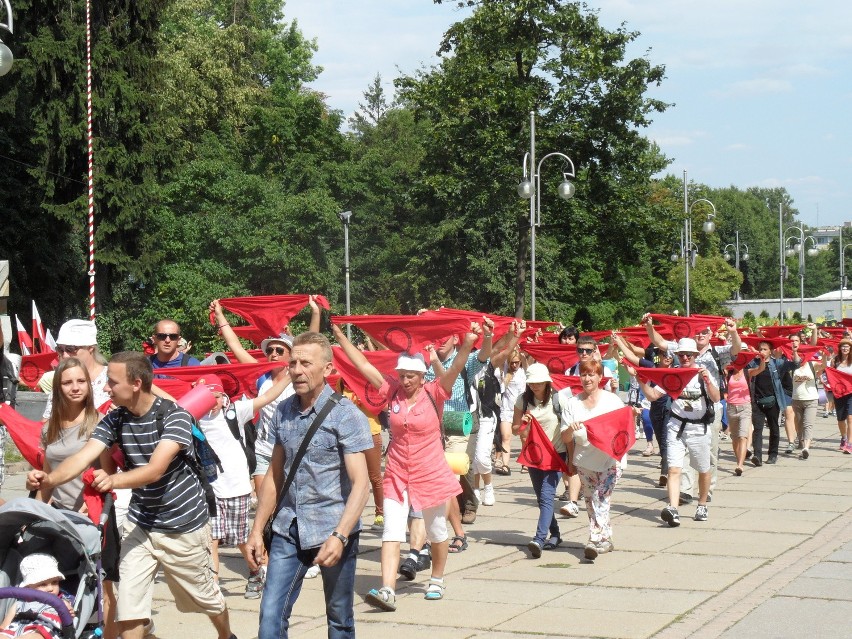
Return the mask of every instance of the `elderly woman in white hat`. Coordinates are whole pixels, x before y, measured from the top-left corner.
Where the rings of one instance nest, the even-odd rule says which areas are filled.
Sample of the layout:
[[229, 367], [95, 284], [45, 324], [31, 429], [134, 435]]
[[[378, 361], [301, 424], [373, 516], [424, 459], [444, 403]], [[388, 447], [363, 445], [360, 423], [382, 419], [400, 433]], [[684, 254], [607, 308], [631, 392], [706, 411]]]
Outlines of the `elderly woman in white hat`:
[[424, 381], [427, 368], [423, 355], [403, 353], [399, 356], [396, 368], [397, 376], [383, 376], [349, 340], [338, 326], [332, 326], [334, 335], [347, 356], [388, 405], [392, 443], [388, 446], [383, 484], [384, 496], [384, 526], [381, 555], [382, 587], [369, 592], [364, 599], [381, 610], [392, 611], [396, 608], [395, 588], [400, 560], [400, 544], [406, 539], [406, 525], [410, 507], [422, 511], [428, 539], [431, 543], [432, 572], [425, 596], [426, 600], [438, 600], [443, 597], [444, 585], [443, 575], [448, 553], [449, 536], [446, 517], [448, 501], [461, 492], [460, 485], [445, 459], [441, 431], [441, 410], [446, 399], [451, 395], [453, 384], [466, 362], [472, 347], [482, 329], [474, 323], [465, 338], [453, 363], [446, 371], [436, 369], [437, 378], [429, 382]]
[[[719, 389], [709, 372], [696, 364], [698, 349], [696, 341], [690, 338], [681, 338], [675, 351], [680, 368], [699, 368], [698, 373], [684, 386], [679, 397], [672, 401], [668, 422], [666, 443], [669, 468], [667, 484], [669, 503], [661, 512], [661, 519], [672, 527], [681, 525], [677, 508], [679, 501], [680, 474], [688, 451], [691, 465], [699, 474], [699, 500], [694, 517], [695, 521], [707, 521], [708, 516], [707, 503], [711, 479], [711, 462], [710, 458], [714, 417], [714, 404], [720, 401]], [[665, 393], [661, 389], [640, 381], [641, 390], [651, 402], [659, 398]]]
[[[67, 321], [61, 326], [56, 340], [57, 344], [56, 351], [60, 361], [70, 357], [74, 357], [81, 362], [86, 369], [91, 382], [92, 392], [92, 398], [96, 409], [103, 409], [111, 404], [110, 398], [104, 387], [107, 381], [107, 361], [100, 352], [97, 343], [97, 329], [93, 321], [72, 319]], [[49, 419], [53, 408], [52, 395], [48, 392], [48, 401], [42, 417], [45, 422]]]
[[[543, 364], [536, 363], [529, 366], [526, 373], [526, 388], [516, 401], [512, 426], [513, 434], [520, 434], [525, 441], [531, 419], [535, 418], [541, 426], [545, 435], [551, 442], [556, 452], [565, 460], [566, 447], [560, 435], [561, 415], [560, 403], [547, 367]], [[544, 470], [529, 466], [528, 471], [539, 506], [539, 515], [535, 537], [527, 545], [533, 558], [541, 557], [542, 550], [553, 550], [562, 543], [559, 526], [554, 513], [554, 501], [561, 478], [561, 472], [557, 470]]]

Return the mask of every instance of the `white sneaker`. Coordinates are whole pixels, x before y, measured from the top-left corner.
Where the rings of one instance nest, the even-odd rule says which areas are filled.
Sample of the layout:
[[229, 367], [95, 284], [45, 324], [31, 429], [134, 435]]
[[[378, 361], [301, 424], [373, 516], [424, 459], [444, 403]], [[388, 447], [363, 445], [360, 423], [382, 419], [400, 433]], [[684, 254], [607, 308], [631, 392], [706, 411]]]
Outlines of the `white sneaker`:
[[493, 486], [492, 484], [488, 484], [483, 487], [482, 495], [481, 499], [484, 506], [493, 506], [495, 503], [495, 498]]
[[309, 568], [304, 577], [304, 579], [312, 579], [317, 577], [320, 573], [320, 566], [314, 565]]
[[578, 517], [580, 513], [579, 508], [577, 502], [571, 501], [566, 504], [566, 505], [561, 507], [559, 512], [563, 515], [569, 518], [574, 518]]

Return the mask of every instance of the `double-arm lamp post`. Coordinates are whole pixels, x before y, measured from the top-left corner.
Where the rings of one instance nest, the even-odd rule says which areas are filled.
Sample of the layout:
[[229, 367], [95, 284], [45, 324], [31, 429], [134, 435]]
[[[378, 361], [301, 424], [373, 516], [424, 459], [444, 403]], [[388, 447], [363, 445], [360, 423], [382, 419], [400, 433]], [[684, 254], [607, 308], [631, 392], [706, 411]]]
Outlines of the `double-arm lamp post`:
[[[10, 49], [0, 39], [0, 76], [7, 74], [13, 65], [14, 58]], [[14, 25], [13, 22], [13, 17], [10, 0], [2, 0], [6, 15], [6, 22], [0, 23], [0, 31], [4, 30], [12, 34]]]
[[[739, 231], [735, 230], [735, 243], [733, 244], [729, 243], [723, 247], [723, 256], [726, 261], [728, 261], [732, 258], [728, 248], [734, 248], [735, 268], [739, 271], [740, 269], [740, 261], [748, 261], [749, 257], [749, 252], [748, 245], [742, 242], [743, 249], [742, 254], [740, 250]], [[736, 298], [738, 301], [741, 299], [740, 288], [738, 287], [736, 294]]]
[[[799, 256], [800, 301], [800, 316], [804, 319], [805, 315], [804, 310], [804, 285], [805, 263], [805, 249], [806, 241], [810, 240], [812, 244], [811, 248], [807, 250], [807, 254], [812, 257], [817, 255], [818, 251], [815, 238], [811, 235], [806, 236], [803, 228], [799, 226], [790, 226], [784, 231], [783, 242], [784, 250], [782, 254], [782, 278], [785, 273], [786, 266], [784, 255], [791, 257], [798, 252]], [[789, 241], [792, 241], [792, 245], [788, 246]]]
[[535, 142], [535, 112], [530, 112], [530, 151], [525, 154], [523, 161], [523, 177], [517, 188], [519, 196], [530, 201], [531, 288], [530, 311], [532, 320], [536, 320], [536, 255], [535, 250], [536, 228], [541, 225], [541, 167], [544, 161], [551, 157], [557, 157], [562, 158], [568, 170], [563, 170], [563, 179], [558, 188], [558, 196], [567, 201], [574, 196], [576, 188], [569, 178], [575, 178], [575, 170], [573, 162], [567, 155], [557, 152], [547, 153], [536, 165]]
[[704, 198], [695, 200], [690, 204], [688, 198], [688, 189], [687, 170], [683, 173], [684, 221], [684, 228], [681, 234], [681, 251], [679, 256], [675, 254], [671, 256], [673, 261], [683, 258], [685, 262], [685, 306], [686, 316], [690, 316], [690, 271], [694, 258], [697, 253], [697, 247], [692, 240], [692, 222], [691, 218], [693, 207], [700, 203], [711, 206], [712, 212], [708, 214], [702, 226], [704, 233], [709, 234], [715, 232], [715, 224], [713, 220], [716, 216], [716, 209], [712, 202]]

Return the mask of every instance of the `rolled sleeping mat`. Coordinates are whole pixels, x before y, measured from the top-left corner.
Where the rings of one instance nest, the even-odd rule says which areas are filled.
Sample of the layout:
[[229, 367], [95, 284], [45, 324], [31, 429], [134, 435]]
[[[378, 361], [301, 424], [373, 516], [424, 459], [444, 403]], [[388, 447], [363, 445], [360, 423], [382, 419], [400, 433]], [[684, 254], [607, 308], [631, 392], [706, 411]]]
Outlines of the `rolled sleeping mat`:
[[468, 473], [470, 465], [470, 460], [468, 454], [463, 452], [457, 453], [445, 452], [445, 457], [448, 464], [453, 473], [457, 475], [465, 475]]
[[445, 411], [443, 414], [443, 427], [444, 431], [447, 436], [469, 436], [473, 427], [473, 422], [472, 413], [465, 411]]

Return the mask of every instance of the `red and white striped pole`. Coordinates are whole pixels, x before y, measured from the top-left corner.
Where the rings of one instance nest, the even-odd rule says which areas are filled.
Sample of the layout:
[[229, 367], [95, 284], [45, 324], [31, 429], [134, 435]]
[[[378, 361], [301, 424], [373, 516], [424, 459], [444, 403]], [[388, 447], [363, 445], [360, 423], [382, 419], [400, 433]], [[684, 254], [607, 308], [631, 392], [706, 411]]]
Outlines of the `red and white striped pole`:
[[86, 1], [86, 56], [87, 78], [87, 141], [88, 163], [88, 179], [87, 183], [88, 193], [88, 264], [89, 286], [89, 314], [90, 320], [95, 320], [95, 275], [94, 252], [94, 200], [93, 177], [93, 141], [92, 118], [92, 73], [91, 50], [91, 0]]

